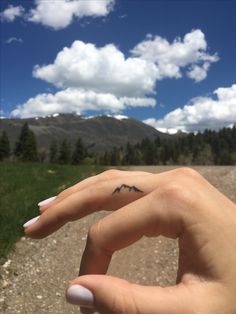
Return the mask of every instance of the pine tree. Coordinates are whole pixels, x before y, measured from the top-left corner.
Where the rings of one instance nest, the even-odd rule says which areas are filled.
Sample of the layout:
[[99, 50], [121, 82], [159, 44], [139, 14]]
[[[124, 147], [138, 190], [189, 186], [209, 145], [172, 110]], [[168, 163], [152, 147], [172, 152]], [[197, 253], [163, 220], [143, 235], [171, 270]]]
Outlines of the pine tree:
[[111, 152], [111, 156], [110, 165], [115, 166], [119, 165], [118, 164], [118, 160], [116, 150], [114, 147]]
[[18, 140], [16, 143], [14, 153], [16, 157], [20, 160], [25, 162], [30, 161], [37, 161], [38, 159], [37, 148], [37, 144], [35, 136], [33, 131], [30, 130], [27, 123], [25, 123], [22, 127], [20, 135]]
[[23, 152], [25, 144], [26, 143], [29, 132], [29, 128], [27, 123], [26, 123], [22, 126], [21, 131], [21, 132], [17, 141], [15, 145], [14, 153], [16, 157], [20, 158]]
[[37, 145], [35, 136], [33, 132], [33, 131], [30, 130], [28, 136], [27, 141], [26, 141], [22, 156], [22, 161], [36, 161], [38, 160]]
[[201, 149], [196, 157], [194, 161], [195, 164], [200, 165], [212, 165], [213, 163], [213, 156], [210, 144], [204, 143], [201, 148]]
[[134, 146], [128, 142], [126, 146], [124, 160], [124, 164], [127, 165], [132, 165], [133, 163], [134, 150]]
[[64, 139], [61, 143], [59, 151], [58, 162], [61, 164], [69, 164], [71, 155], [70, 149], [70, 145], [66, 139]]
[[55, 163], [57, 162], [58, 148], [57, 141], [55, 140], [51, 142], [50, 146], [49, 159], [50, 163]]
[[112, 151], [110, 153], [110, 162], [109, 164], [114, 166], [118, 166], [122, 164], [123, 154], [123, 150], [122, 148], [114, 147], [113, 147]]
[[104, 165], [111, 165], [111, 153], [107, 151], [106, 151], [104, 155]]
[[75, 147], [72, 157], [72, 164], [79, 164], [83, 161], [87, 154], [86, 150], [83, 143], [81, 139], [79, 138], [76, 143], [75, 146]]
[[6, 132], [4, 131], [3, 131], [1, 136], [0, 139], [0, 161], [4, 160], [5, 159], [10, 157], [10, 144], [8, 136]]

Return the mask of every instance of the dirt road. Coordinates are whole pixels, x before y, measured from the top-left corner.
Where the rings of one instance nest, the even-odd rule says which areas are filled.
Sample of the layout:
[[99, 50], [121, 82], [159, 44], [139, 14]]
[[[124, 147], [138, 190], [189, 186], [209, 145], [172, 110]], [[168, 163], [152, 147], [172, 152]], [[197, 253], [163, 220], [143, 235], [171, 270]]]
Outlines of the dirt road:
[[[9, 254], [7, 262], [0, 269], [0, 313], [13, 314], [17, 313], [28, 314], [39, 314], [43, 313], [64, 314], [68, 314], [79, 313], [78, 308], [65, 303], [64, 292], [69, 280], [74, 278], [78, 273], [80, 260], [86, 240], [86, 234], [89, 226], [104, 214], [96, 214], [65, 226], [53, 235], [40, 241], [22, 238], [17, 244], [15, 251]], [[115, 254], [108, 273], [137, 283], [166, 286], [174, 283], [177, 266], [177, 259], [178, 251], [176, 241], [158, 237], [160, 238], [150, 239], [144, 238], [134, 245]], [[197, 170], [203, 174], [210, 182], [236, 202], [236, 167], [198, 167]], [[167, 167], [139, 167], [139, 169], [151, 172], [160, 172], [170, 169]]]

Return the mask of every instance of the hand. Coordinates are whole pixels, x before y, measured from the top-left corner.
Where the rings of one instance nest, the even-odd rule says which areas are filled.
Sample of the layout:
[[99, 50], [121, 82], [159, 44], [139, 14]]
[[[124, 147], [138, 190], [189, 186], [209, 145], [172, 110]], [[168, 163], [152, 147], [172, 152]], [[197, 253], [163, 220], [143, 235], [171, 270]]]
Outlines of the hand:
[[[57, 230], [67, 222], [75, 220], [101, 209], [116, 211], [98, 221], [90, 228], [86, 246], [81, 263], [80, 276], [73, 281], [67, 291], [67, 301], [74, 303], [90, 309], [88, 313], [95, 311], [102, 313], [155, 314], [236, 314], [235, 294], [236, 290], [236, 205], [222, 194], [193, 169], [181, 168], [160, 174], [132, 172], [109, 171], [87, 179], [64, 191], [52, 202], [41, 208], [42, 215], [24, 230], [27, 235], [34, 238], [42, 238]], [[179, 239], [179, 265], [176, 285], [167, 288], [142, 286], [130, 283], [121, 279], [104, 275], [108, 268], [113, 253], [133, 243], [144, 236], [153, 237], [160, 235]], [[88, 311], [83, 309], [84, 313]]]

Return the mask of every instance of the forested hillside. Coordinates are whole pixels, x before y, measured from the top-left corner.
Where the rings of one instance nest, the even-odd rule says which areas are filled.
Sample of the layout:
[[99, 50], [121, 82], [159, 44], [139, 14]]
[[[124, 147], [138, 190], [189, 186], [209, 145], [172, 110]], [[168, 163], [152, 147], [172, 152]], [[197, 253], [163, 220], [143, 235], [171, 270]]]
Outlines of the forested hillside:
[[172, 137], [171, 136], [163, 137], [157, 136], [152, 139], [146, 138], [135, 144], [128, 142], [125, 145], [118, 147], [114, 141], [114, 147], [102, 152], [94, 152], [88, 149], [84, 143], [84, 138], [79, 138], [73, 145], [68, 138], [63, 138], [59, 140], [52, 140], [48, 150], [42, 150], [37, 143], [36, 137], [34, 133], [29, 127], [26, 122], [22, 127], [19, 135], [15, 143], [10, 143], [7, 132], [3, 131], [0, 137], [0, 160], [8, 160], [25, 162], [29, 161], [34, 162], [47, 162], [63, 164], [90, 164], [113, 165], [169, 165], [173, 164], [186, 165], [231, 165], [236, 164], [236, 125], [232, 128], [224, 128], [219, 131], [206, 130], [202, 133], [195, 134], [191, 133]]
[[158, 137], [153, 141], [146, 139], [135, 145], [128, 143], [125, 148], [113, 148], [113, 150], [105, 152], [101, 159], [101, 163], [107, 165], [169, 165], [173, 164], [186, 165], [231, 165], [236, 164], [236, 126], [232, 128], [224, 128], [218, 132], [210, 130], [206, 130], [202, 133], [195, 134], [191, 133], [184, 136], [166, 139]]

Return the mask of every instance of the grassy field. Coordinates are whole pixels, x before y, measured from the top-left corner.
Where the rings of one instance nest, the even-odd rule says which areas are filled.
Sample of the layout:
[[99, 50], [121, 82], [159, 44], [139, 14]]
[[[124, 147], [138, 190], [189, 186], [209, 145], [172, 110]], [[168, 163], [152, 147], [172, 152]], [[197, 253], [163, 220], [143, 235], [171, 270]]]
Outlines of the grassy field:
[[88, 176], [102, 171], [102, 167], [88, 166], [67, 166], [47, 164], [24, 163], [9, 163], [1, 162], [0, 165], [0, 258], [5, 257], [18, 238], [23, 235], [23, 230], [22, 225], [29, 219], [38, 215], [38, 202], [52, 196], [56, 195], [65, 188], [79, 181]]

